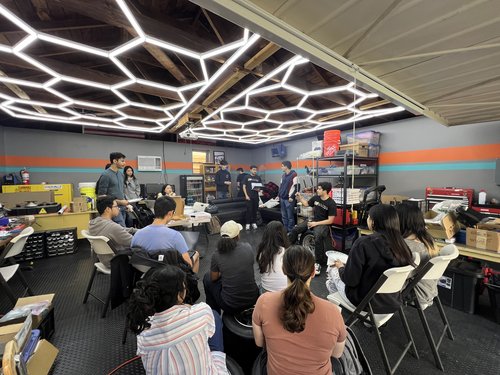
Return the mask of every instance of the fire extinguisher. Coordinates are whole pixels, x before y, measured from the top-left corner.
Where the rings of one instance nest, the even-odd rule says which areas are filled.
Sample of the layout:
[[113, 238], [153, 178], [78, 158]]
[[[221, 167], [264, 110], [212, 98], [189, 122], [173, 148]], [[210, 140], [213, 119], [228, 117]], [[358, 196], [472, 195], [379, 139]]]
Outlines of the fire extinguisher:
[[29, 185], [30, 183], [30, 175], [26, 167], [24, 167], [20, 172], [20, 174], [22, 179], [22, 183], [25, 185]]

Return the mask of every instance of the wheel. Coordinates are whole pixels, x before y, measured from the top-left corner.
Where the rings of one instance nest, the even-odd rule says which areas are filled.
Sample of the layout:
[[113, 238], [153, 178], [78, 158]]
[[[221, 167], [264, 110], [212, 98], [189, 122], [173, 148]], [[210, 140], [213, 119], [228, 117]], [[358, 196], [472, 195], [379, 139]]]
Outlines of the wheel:
[[253, 311], [253, 307], [244, 311], [233, 315], [224, 313], [222, 317], [224, 327], [235, 335], [242, 338], [246, 339], [253, 340], [253, 332], [251, 322], [251, 318]]
[[244, 372], [240, 365], [232, 358], [226, 355], [226, 366], [229, 374], [232, 375], [244, 375]]
[[314, 257], [315, 253], [315, 240], [313, 232], [309, 231], [308, 231], [303, 234], [302, 235], [300, 239], [300, 244], [305, 248], [310, 251], [313, 255]]

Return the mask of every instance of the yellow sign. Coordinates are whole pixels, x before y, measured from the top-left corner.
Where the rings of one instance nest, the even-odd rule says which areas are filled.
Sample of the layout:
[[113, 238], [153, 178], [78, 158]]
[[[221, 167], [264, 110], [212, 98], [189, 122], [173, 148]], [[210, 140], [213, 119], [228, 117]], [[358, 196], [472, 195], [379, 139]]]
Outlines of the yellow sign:
[[47, 212], [43, 207], [39, 212], [39, 214], [47, 214]]

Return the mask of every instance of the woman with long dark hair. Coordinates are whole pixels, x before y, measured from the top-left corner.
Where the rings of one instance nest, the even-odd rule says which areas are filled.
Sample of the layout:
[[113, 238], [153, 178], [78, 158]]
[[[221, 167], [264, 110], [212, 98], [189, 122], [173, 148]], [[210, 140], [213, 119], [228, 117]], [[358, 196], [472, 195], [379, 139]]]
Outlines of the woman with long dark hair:
[[220, 312], [221, 308], [226, 312], [233, 314], [244, 310], [253, 306], [259, 295], [259, 291], [255, 282], [254, 269], [254, 252], [250, 244], [246, 242], [239, 241], [242, 225], [230, 220], [222, 225], [220, 231], [221, 237], [217, 245], [217, 249], [212, 256], [210, 270], [205, 276], [203, 280], [207, 304], [211, 306], [215, 311]]
[[256, 258], [261, 276], [261, 286], [264, 291], [280, 291], [287, 287], [287, 279], [282, 269], [282, 263], [285, 250], [289, 245], [287, 234], [284, 225], [278, 221], [271, 221], [266, 226], [260, 243], [257, 250]]
[[[403, 236], [412, 253], [418, 253], [420, 257], [420, 267], [426, 264], [432, 257], [437, 256], [439, 252], [435, 245], [432, 237], [426, 228], [423, 214], [421, 210], [415, 205], [407, 203], [403, 203], [396, 206], [396, 210], [398, 214], [400, 223], [400, 229]], [[415, 286], [415, 292], [417, 297], [421, 304], [427, 306], [433, 303], [433, 299], [438, 295], [437, 284], [438, 280], [422, 280]]]
[[126, 199], [129, 200], [140, 198], [140, 185], [135, 175], [134, 170], [131, 166], [125, 166], [123, 171], [124, 177], [124, 194]]
[[204, 303], [193, 305], [184, 304], [186, 293], [185, 283], [186, 279], [185, 273], [178, 267], [167, 265], [163, 267], [152, 269], [146, 273], [143, 279], [139, 281], [130, 299], [128, 317], [130, 329], [137, 334], [137, 353], [141, 356], [143, 364], [147, 374], [227, 374], [223, 349], [221, 318]]
[[337, 306], [314, 295], [310, 290], [310, 283], [315, 274], [315, 259], [311, 252], [298, 245], [294, 245], [286, 250], [283, 257], [283, 271], [287, 278], [288, 287], [280, 292], [263, 293], [259, 298], [253, 313], [252, 322], [254, 337], [257, 346], [266, 348], [268, 356], [267, 369], [269, 375], [288, 374], [307, 374], [328, 375], [332, 374], [331, 357], [339, 358], [343, 352], [347, 334], [343, 319]]
[[[332, 293], [338, 291], [354, 305], [358, 305], [368, 293], [385, 270], [396, 267], [401, 267], [410, 264], [414, 265], [412, 255], [401, 234], [397, 212], [393, 206], [382, 204], [378, 204], [370, 209], [368, 219], [368, 227], [375, 233], [358, 238], [351, 249], [346, 264], [337, 260], [329, 270], [326, 284], [328, 289]], [[401, 306], [400, 293], [385, 294], [383, 300], [379, 297], [374, 299], [374, 312], [380, 314], [388, 314], [393, 313]]]

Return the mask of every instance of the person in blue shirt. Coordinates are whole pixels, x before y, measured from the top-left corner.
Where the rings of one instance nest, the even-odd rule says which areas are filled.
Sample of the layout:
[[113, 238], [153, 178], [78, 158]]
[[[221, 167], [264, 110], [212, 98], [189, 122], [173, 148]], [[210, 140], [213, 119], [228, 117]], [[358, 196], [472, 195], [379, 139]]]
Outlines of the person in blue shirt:
[[125, 155], [119, 152], [112, 152], [109, 157], [111, 164], [102, 174], [98, 181], [97, 192], [97, 197], [105, 195], [115, 197], [115, 198], [120, 210], [120, 214], [114, 217], [112, 220], [126, 228], [126, 211], [129, 204], [125, 197], [124, 190], [124, 176], [121, 171], [125, 166]]
[[224, 199], [228, 197], [229, 186], [231, 185], [231, 177], [230, 172], [226, 169], [228, 168], [228, 164], [226, 160], [221, 160], [219, 164], [220, 164], [220, 169], [216, 172], [215, 176], [216, 192], [216, 199]]
[[176, 205], [175, 200], [167, 196], [162, 196], [155, 201], [154, 209], [155, 217], [153, 223], [136, 232], [132, 240], [131, 247], [139, 247], [149, 252], [154, 253], [174, 249], [178, 251], [186, 262], [191, 266], [193, 271], [197, 274], [199, 267], [199, 253], [196, 251], [189, 251], [187, 244], [181, 233], [166, 226], [173, 216], [175, 212]]

